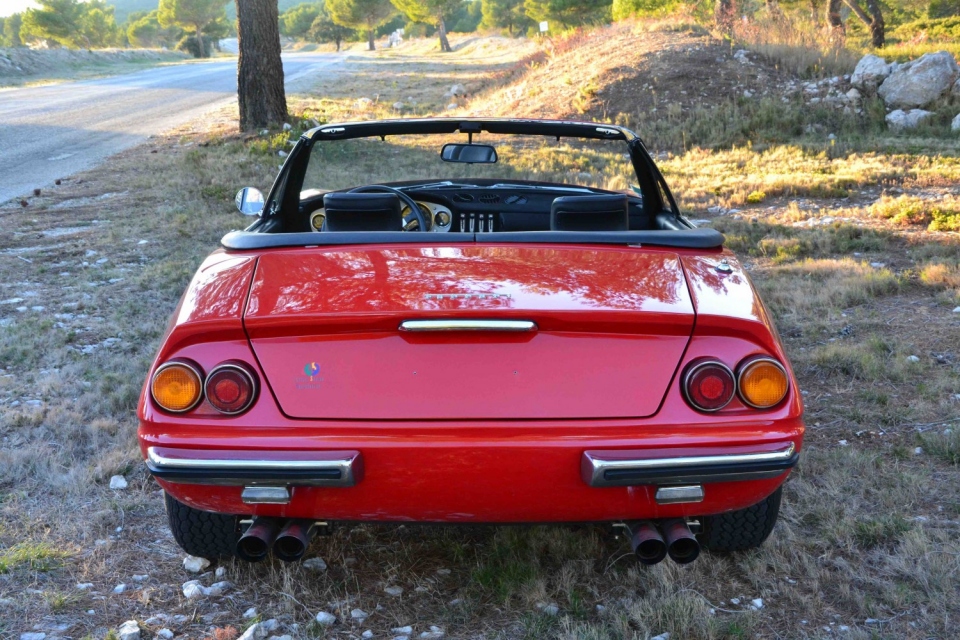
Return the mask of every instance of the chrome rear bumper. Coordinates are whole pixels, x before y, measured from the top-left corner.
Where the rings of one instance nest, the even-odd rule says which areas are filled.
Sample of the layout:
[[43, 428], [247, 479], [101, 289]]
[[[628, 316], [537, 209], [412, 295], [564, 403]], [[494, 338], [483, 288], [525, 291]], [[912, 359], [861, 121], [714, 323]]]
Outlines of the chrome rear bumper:
[[585, 451], [581, 458], [581, 477], [585, 483], [593, 487], [609, 487], [639, 485], [688, 484], [764, 479], [779, 476], [796, 465], [799, 456], [792, 442], [788, 447], [773, 451], [723, 454], [719, 455], [691, 455], [675, 457], [650, 457], [650, 451]]
[[363, 475], [363, 460], [359, 451], [332, 451], [312, 452], [290, 451], [272, 451], [268, 459], [261, 454], [253, 458], [250, 451], [199, 451], [154, 447], [148, 447], [146, 465], [153, 476], [163, 480], [180, 483], [237, 486], [286, 486], [351, 487], [359, 482]]

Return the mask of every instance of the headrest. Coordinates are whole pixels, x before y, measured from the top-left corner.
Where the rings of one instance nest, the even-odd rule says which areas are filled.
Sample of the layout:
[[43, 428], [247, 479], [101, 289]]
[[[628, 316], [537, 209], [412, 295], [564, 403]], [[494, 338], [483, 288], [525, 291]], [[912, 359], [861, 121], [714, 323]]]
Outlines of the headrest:
[[602, 194], [585, 196], [565, 196], [554, 199], [551, 209], [550, 229], [562, 231], [625, 231], [629, 229], [627, 198], [625, 194]]
[[323, 227], [325, 231], [402, 231], [403, 225], [401, 201], [397, 195], [392, 193], [326, 193], [323, 198], [325, 219]]

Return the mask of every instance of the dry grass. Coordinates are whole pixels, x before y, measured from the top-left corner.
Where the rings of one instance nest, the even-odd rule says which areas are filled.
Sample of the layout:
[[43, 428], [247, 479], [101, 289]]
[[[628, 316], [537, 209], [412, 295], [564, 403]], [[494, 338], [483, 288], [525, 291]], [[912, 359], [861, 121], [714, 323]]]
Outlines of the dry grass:
[[[30, 200], [29, 207], [1, 206], [0, 217], [12, 231], [0, 240], [0, 545], [0, 639], [37, 629], [58, 637], [114, 638], [116, 625], [135, 617], [148, 638], [165, 625], [184, 638], [227, 640], [250, 623], [241, 614], [256, 605], [261, 619], [277, 618], [295, 638], [356, 637], [366, 628], [385, 638], [393, 627], [412, 624], [417, 634], [439, 625], [453, 638], [640, 638], [669, 631], [676, 638], [810, 637], [893, 638], [949, 637], [955, 633], [960, 585], [960, 493], [957, 432], [960, 427], [960, 340], [957, 329], [959, 243], [955, 235], [896, 225], [872, 216], [869, 207], [895, 186], [910, 196], [951, 190], [960, 169], [956, 156], [910, 152], [861, 154], [804, 151], [801, 147], [696, 151], [663, 160], [671, 182], [690, 210], [759, 199], [747, 212], [711, 218], [742, 258], [776, 318], [806, 397], [809, 433], [800, 467], [787, 484], [781, 520], [769, 541], [757, 551], [732, 555], [706, 554], [688, 568], [666, 563], [645, 570], [631, 561], [625, 541], [595, 527], [344, 527], [314, 542], [309, 554], [323, 556], [330, 568], [318, 575], [300, 565], [224, 563], [227, 578], [236, 585], [225, 597], [188, 601], [180, 594], [182, 554], [168, 534], [157, 487], [143, 469], [135, 444], [137, 394], [169, 313], [200, 260], [227, 230], [244, 225], [230, 203], [238, 185], [268, 186], [291, 133], [243, 140], [222, 129], [210, 132], [176, 131]], [[456, 81], [470, 83], [484, 63], [403, 61], [384, 54], [358, 60], [366, 76], [298, 103], [309, 117], [347, 114], [354, 100], [381, 92], [387, 76], [401, 78], [387, 101], [420, 87], [426, 97]], [[310, 622], [320, 609], [336, 613], [339, 623], [325, 631]], [[125, 473], [131, 488], [110, 492], [106, 483], [112, 474]], [[345, 106], [319, 114], [315, 102], [324, 98]], [[362, 625], [349, 617], [355, 607], [372, 614]], [[389, 584], [404, 587], [399, 598], [383, 592]], [[145, 624], [158, 613], [182, 617]], [[765, 601], [759, 612], [746, 606], [753, 597]], [[557, 617], [543, 611], [548, 603], [559, 607]], [[823, 223], [839, 211], [846, 220]]]

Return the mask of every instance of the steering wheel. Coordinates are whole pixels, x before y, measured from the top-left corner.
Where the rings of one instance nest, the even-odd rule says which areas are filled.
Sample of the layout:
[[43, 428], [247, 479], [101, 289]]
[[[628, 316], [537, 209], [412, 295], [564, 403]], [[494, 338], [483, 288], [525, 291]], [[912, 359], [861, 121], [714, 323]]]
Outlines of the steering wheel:
[[426, 218], [419, 206], [410, 196], [398, 189], [384, 185], [366, 185], [349, 190], [348, 193], [371, 193], [376, 192], [396, 194], [400, 199], [411, 211], [418, 221], [418, 231], [423, 232], [428, 231]]

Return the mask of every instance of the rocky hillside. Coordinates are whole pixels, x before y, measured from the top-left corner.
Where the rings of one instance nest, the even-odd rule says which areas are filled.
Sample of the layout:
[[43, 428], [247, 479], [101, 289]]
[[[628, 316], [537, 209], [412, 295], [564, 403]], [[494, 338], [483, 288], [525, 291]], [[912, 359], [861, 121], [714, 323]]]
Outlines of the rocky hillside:
[[25, 47], [0, 48], [0, 85], [25, 80], [31, 80], [49, 76], [62, 77], [65, 71], [87, 67], [104, 67], [123, 64], [154, 63], [186, 59], [186, 55], [180, 52], [143, 49], [114, 49], [92, 50], [48, 49], [32, 49]]

